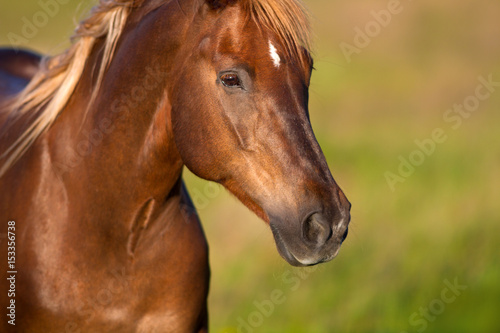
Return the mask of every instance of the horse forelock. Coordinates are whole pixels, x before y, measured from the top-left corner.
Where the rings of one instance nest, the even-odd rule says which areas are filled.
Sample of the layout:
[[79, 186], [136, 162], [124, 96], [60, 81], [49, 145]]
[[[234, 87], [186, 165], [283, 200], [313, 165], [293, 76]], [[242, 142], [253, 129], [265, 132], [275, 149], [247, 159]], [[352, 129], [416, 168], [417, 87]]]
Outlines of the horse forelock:
[[[243, 0], [250, 17], [255, 21], [258, 26], [263, 26], [271, 31], [280, 38], [289, 56], [294, 60], [300, 62], [306, 54], [310, 54], [312, 43], [309, 13], [301, 1], [302, 0]], [[308, 53], [303, 52], [304, 50]]]

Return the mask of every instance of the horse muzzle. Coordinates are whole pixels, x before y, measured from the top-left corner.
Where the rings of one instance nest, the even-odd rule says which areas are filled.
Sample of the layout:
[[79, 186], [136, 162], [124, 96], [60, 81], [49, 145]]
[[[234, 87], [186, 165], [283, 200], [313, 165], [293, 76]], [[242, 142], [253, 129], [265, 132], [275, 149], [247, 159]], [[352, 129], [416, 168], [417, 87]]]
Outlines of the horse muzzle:
[[339, 208], [332, 214], [317, 212], [310, 213], [306, 217], [295, 222], [293, 218], [271, 218], [270, 225], [276, 244], [279, 253], [288, 263], [294, 266], [309, 266], [329, 261], [333, 259], [338, 253], [342, 244], [347, 237], [350, 218], [350, 204]]

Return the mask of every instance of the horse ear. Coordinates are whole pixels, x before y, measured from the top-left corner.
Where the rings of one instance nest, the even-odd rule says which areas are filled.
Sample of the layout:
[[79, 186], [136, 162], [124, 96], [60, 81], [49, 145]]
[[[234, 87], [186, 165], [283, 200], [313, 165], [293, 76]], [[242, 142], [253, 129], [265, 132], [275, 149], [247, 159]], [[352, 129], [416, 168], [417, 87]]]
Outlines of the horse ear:
[[211, 9], [218, 10], [223, 9], [227, 6], [237, 2], [239, 0], [205, 0], [208, 5]]

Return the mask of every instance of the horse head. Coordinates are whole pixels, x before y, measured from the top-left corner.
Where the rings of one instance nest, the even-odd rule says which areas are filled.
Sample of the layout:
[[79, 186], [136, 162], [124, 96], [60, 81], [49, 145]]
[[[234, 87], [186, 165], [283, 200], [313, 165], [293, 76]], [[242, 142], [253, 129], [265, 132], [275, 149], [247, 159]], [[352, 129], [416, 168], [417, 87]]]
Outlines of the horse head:
[[350, 217], [350, 204], [333, 178], [311, 127], [308, 112], [308, 91], [312, 67], [307, 32], [307, 16], [297, 1], [206, 0], [191, 24], [176, 59], [180, 62], [171, 73], [173, 82], [169, 92], [172, 108], [172, 126], [175, 143], [185, 165], [199, 177], [220, 183], [250, 209], [270, 225], [280, 254], [289, 263], [296, 266], [311, 265], [330, 260], [336, 255], [347, 234]]

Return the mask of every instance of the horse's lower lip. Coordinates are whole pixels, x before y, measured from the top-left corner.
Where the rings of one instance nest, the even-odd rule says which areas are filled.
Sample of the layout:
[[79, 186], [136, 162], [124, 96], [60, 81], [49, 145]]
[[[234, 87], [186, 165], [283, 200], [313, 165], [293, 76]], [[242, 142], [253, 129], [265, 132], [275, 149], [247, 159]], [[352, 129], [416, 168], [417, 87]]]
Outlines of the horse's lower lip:
[[292, 266], [301, 267], [306, 266], [313, 265], [316, 263], [306, 264], [305, 264], [299, 261], [288, 249], [285, 244], [281, 241], [279, 242], [281, 243], [277, 243], [278, 251], [283, 258]]
[[290, 265], [299, 267], [304, 266], [304, 265], [297, 260], [293, 254], [289, 251], [284, 242], [277, 228], [271, 223], [270, 222], [270, 227], [272, 231], [279, 254], [290, 264]]
[[275, 240], [279, 254], [287, 261], [290, 265], [298, 267], [310, 266], [315, 265], [322, 262], [330, 260], [331, 259], [324, 260], [318, 259], [320, 260], [299, 260], [288, 248], [282, 238], [278, 230], [271, 224], [270, 224]]
[[312, 266], [326, 262], [330, 261], [338, 255], [339, 249], [336, 250], [335, 253], [327, 257], [315, 259], [311, 260], [311, 259], [300, 260], [294, 256], [282, 241], [279, 243], [277, 243], [278, 251], [280, 254], [290, 265], [298, 267]]
[[[283, 239], [278, 229], [270, 222], [271, 231], [272, 230], [277, 248], [279, 253], [290, 265], [298, 267], [311, 266], [329, 261], [336, 257], [340, 249], [341, 241], [334, 253], [324, 257], [320, 257], [313, 259], [300, 259], [295, 256], [289, 249]], [[345, 233], [344, 233], [342, 241], [344, 240], [347, 235], [347, 229]]]

